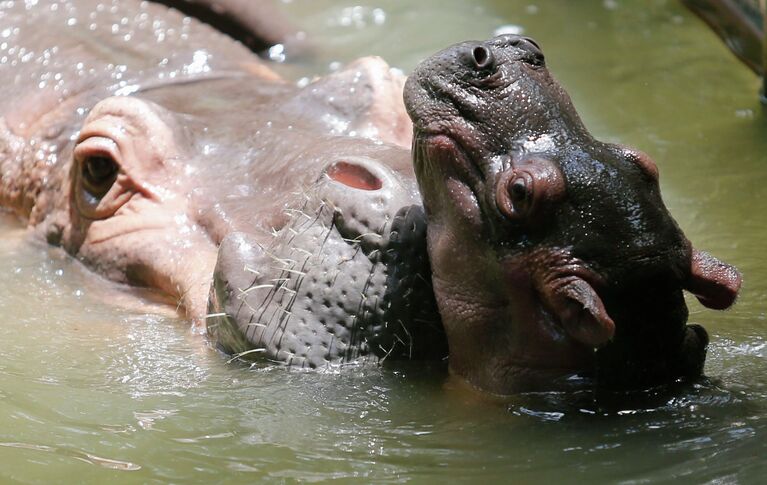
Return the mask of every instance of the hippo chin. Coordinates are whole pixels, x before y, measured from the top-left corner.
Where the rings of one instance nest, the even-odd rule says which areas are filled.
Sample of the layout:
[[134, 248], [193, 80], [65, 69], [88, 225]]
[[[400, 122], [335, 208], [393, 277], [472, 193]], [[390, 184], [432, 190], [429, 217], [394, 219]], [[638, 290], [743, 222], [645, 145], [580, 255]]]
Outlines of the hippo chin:
[[162, 6], [128, 0], [104, 9], [97, 0], [77, 0], [56, 4], [12, 2], [0, 3], [0, 25], [11, 61], [0, 65], [6, 95], [0, 102], [0, 203], [29, 221], [31, 232], [62, 248], [99, 274], [118, 282], [148, 287], [168, 296], [193, 321], [206, 324], [212, 340], [225, 351], [300, 366], [315, 367], [398, 358], [444, 358], [449, 347], [450, 369], [477, 387], [497, 394], [551, 386], [561, 376], [595, 371], [604, 382], [634, 385], [700, 374], [705, 350], [705, 331], [686, 327], [682, 288], [688, 288], [713, 309], [731, 305], [740, 280], [734, 269], [692, 249], [660, 201], [655, 165], [643, 153], [594, 141], [583, 128], [566, 95], [548, 75], [539, 49], [527, 38], [509, 37], [455, 46], [422, 63], [404, 89], [408, 110], [415, 123], [414, 170], [409, 150], [411, 126], [401, 102], [402, 80], [378, 59], [364, 59], [302, 88], [284, 82], [243, 46]]
[[451, 370], [479, 388], [502, 394], [548, 377], [595, 369], [599, 383], [615, 386], [643, 386], [701, 374], [708, 338], [701, 326], [686, 326], [687, 311], [681, 290], [687, 289], [709, 308], [725, 309], [735, 301], [741, 278], [735, 269], [692, 247], [661, 201], [657, 168], [647, 155], [632, 149], [595, 140], [583, 126], [568, 96], [549, 74], [540, 47], [529, 38], [508, 35], [483, 42], [463, 42], [438, 53], [417, 67], [405, 86], [405, 104], [414, 124], [413, 158], [427, 216], [427, 236], [434, 290], [449, 342]]

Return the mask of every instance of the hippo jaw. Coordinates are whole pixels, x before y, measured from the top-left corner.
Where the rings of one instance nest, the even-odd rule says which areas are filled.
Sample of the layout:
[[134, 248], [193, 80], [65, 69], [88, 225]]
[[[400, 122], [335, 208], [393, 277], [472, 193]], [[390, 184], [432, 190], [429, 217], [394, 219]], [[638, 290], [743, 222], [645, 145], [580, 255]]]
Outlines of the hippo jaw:
[[707, 306], [722, 309], [733, 303], [741, 282], [737, 270], [693, 249], [664, 206], [658, 189], [657, 166], [642, 152], [595, 141], [582, 124], [566, 93], [549, 75], [538, 46], [530, 39], [505, 35], [488, 41], [457, 44], [424, 61], [412, 74], [405, 88], [405, 103], [414, 124], [413, 157], [428, 219], [427, 239], [437, 300], [448, 337], [451, 369], [477, 387], [496, 394], [555, 387], [551, 381], [575, 373], [596, 375], [599, 383], [615, 387], [640, 387], [701, 374], [708, 339], [702, 327], [686, 327], [687, 312], [681, 289], [688, 288]]

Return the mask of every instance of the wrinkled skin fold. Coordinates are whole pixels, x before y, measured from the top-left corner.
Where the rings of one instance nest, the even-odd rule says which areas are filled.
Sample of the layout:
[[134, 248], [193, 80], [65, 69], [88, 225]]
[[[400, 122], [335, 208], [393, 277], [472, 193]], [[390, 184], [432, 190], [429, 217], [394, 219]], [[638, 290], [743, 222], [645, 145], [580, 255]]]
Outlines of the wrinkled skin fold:
[[687, 289], [709, 308], [724, 309], [733, 304], [740, 286], [740, 275], [730, 266], [694, 249], [664, 206], [659, 190], [657, 167], [647, 155], [636, 150], [595, 140], [582, 124], [567, 94], [549, 74], [541, 48], [530, 38], [508, 35], [481, 42], [466, 42], [449, 47], [419, 64], [405, 86], [405, 105], [414, 124], [413, 158], [427, 216], [427, 242], [432, 266], [435, 294], [449, 340], [451, 371], [481, 389], [500, 394], [527, 389], [572, 374], [593, 374], [602, 386], [641, 387], [701, 375], [709, 337], [701, 326], [686, 326], [687, 310], [681, 291]]

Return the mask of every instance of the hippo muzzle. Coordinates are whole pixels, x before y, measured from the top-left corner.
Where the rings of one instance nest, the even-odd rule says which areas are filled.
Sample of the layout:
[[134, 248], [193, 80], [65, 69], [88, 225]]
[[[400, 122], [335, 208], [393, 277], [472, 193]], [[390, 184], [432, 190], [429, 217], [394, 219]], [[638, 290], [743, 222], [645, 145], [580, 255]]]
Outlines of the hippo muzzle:
[[434, 302], [425, 247], [425, 219], [412, 181], [374, 159], [359, 156], [343, 158], [328, 164], [314, 184], [296, 198], [285, 211], [286, 223], [267, 236], [239, 233], [230, 234], [221, 244], [210, 297], [208, 329], [219, 346], [227, 352], [242, 356], [253, 354], [298, 367], [321, 368], [353, 361], [378, 361], [391, 357], [445, 356], [446, 350], [441, 325]]

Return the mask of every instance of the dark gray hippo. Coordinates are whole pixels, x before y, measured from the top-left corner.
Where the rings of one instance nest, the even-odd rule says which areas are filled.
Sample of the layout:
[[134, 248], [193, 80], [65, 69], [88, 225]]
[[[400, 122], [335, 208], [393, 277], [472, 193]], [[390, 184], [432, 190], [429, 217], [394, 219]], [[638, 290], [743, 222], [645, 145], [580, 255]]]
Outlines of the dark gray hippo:
[[[247, 49], [205, 26], [158, 5], [143, 2], [59, 1], [0, 3], [0, 75], [6, 94], [0, 101], [0, 203], [28, 222], [31, 234], [60, 247], [105, 278], [155, 290], [207, 332], [218, 348], [242, 356], [254, 356], [299, 367], [323, 367], [399, 358], [444, 358], [449, 344], [451, 370], [481, 389], [502, 394], [533, 388], [549, 388], [566, 376], [598, 370], [605, 381], [626, 374], [625, 382], [663, 381], [700, 372], [705, 344], [703, 331], [685, 331], [681, 287], [691, 289], [711, 307], [726, 307], [733, 301], [740, 280], [733, 269], [691, 248], [661, 204], [650, 159], [630, 150], [597, 142], [587, 135], [564, 93], [549, 77], [539, 50], [522, 38], [508, 37], [451, 48], [419, 67], [405, 94], [416, 124], [416, 179], [409, 150], [411, 127], [401, 103], [402, 81], [380, 60], [368, 58], [301, 88], [282, 80]], [[638, 286], [653, 283], [645, 298], [662, 302], [651, 310], [639, 307]]]
[[452, 46], [419, 64], [405, 86], [405, 104], [414, 124], [413, 159], [427, 217], [427, 238], [435, 294], [449, 342], [451, 370], [480, 388], [504, 394], [529, 380], [539, 382], [542, 374], [561, 377], [568, 370], [596, 368], [598, 381], [613, 386], [647, 386], [678, 377], [695, 377], [701, 375], [708, 338], [701, 326], [685, 326], [688, 314], [681, 290], [687, 289], [709, 308], [725, 309], [735, 301], [741, 278], [733, 268], [692, 247], [663, 204], [658, 185], [658, 168], [647, 155], [630, 148], [596, 141], [584, 127], [567, 94], [548, 73], [542, 51], [532, 39], [516, 36], [501, 36], [485, 42], [466, 42]]

